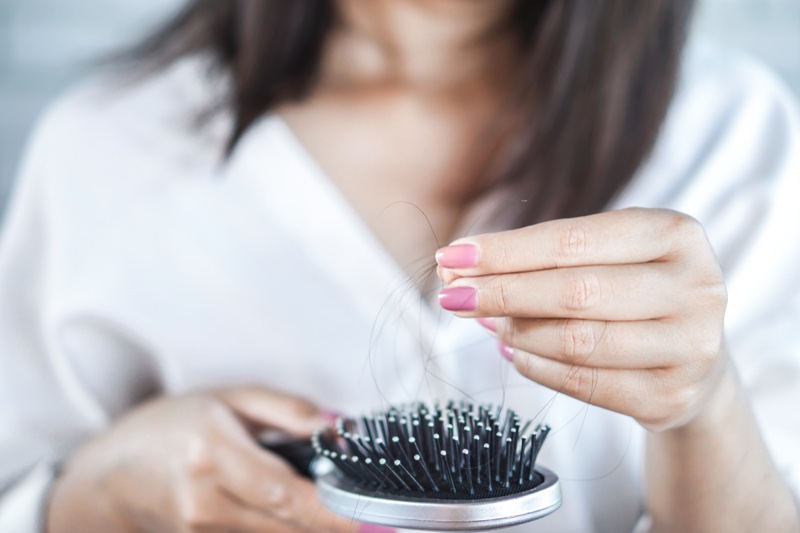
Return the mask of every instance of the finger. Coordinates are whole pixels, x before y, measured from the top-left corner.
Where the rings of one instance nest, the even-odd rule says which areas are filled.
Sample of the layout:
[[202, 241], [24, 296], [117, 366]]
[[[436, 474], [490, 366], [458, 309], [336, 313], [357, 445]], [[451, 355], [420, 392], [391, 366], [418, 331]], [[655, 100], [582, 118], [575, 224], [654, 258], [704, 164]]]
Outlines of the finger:
[[691, 348], [687, 345], [685, 336], [675, 335], [677, 329], [659, 321], [621, 322], [611, 322], [574, 319], [508, 319], [497, 321], [497, 335], [505, 343], [530, 353], [570, 365], [615, 369], [642, 369], [661, 368], [677, 364], [685, 358], [681, 354], [691, 353]]
[[221, 488], [238, 500], [252, 508], [313, 531], [320, 530], [336, 533], [358, 532], [359, 524], [334, 514], [329, 511], [320, 504], [313, 483], [297, 475], [290, 466], [276, 456], [264, 451], [254, 451], [244, 447], [229, 446], [220, 452], [220, 464], [219, 483]]
[[256, 510], [250, 509], [242, 505], [236, 505], [234, 509], [233, 505], [228, 516], [229, 520], [225, 527], [220, 530], [220, 533], [228, 533], [232, 531], [240, 533], [318, 533], [313, 530], [308, 529], [284, 520], [269, 516]]
[[218, 485], [227, 492], [252, 507], [268, 511], [280, 508], [285, 505], [289, 495], [288, 481], [297, 476], [296, 471], [286, 462], [275, 454], [262, 450], [255, 446], [241, 445], [237, 442], [231, 442], [217, 451], [217, 469], [215, 473]]
[[271, 391], [257, 386], [238, 388], [219, 392], [218, 396], [233, 410], [240, 416], [250, 421], [269, 428], [279, 429], [299, 438], [309, 437], [319, 428], [329, 423], [329, 416], [313, 404], [305, 400]]
[[[356, 521], [354, 517], [342, 517], [326, 509], [319, 500], [315, 486], [311, 482], [297, 477], [291, 483], [292, 496], [289, 501], [287, 513], [292, 515], [293, 522], [313, 531], [324, 531], [334, 533], [357, 533], [366, 529], [362, 524]], [[374, 527], [372, 531], [378, 531]]]
[[516, 369], [524, 376], [554, 391], [565, 394], [578, 400], [633, 417], [645, 427], [658, 427], [674, 414], [684, 412], [692, 399], [692, 394], [666, 371], [662, 372], [663, 376], [657, 380], [651, 371], [619, 369], [608, 369], [571, 365], [525, 352], [518, 349], [513, 349], [513, 362]]
[[519, 229], [464, 238], [458, 240], [437, 252], [437, 262], [443, 267], [442, 278], [447, 283], [458, 277], [552, 269], [568, 266], [642, 263], [666, 259], [687, 248], [687, 244], [700, 242], [709, 248], [702, 226], [689, 216], [669, 210], [641, 209], [625, 209], [576, 218], [550, 221]]
[[495, 317], [502, 316], [536, 318], [581, 318], [595, 320], [644, 320], [668, 317], [679, 313], [685, 306], [680, 298], [683, 294], [673, 274], [674, 265], [659, 263], [640, 265], [597, 266], [565, 268], [533, 272], [458, 279], [450, 286], [440, 292], [439, 300], [442, 307], [467, 317]]
[[180, 519], [182, 523], [189, 531], [206, 532], [228, 532], [235, 531], [243, 533], [275, 533], [279, 532], [296, 533], [311, 533], [313, 532], [303, 527], [249, 507], [234, 496], [229, 494], [225, 490], [209, 485], [194, 486], [192, 492], [187, 493], [180, 503]]

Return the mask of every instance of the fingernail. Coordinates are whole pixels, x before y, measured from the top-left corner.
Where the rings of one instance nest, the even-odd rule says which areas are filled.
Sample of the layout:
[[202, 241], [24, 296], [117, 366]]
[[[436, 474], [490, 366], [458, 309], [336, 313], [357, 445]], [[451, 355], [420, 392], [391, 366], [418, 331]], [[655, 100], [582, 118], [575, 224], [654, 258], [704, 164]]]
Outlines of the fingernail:
[[442, 248], [435, 253], [435, 258], [439, 266], [446, 268], [453, 269], [471, 268], [477, 265], [478, 261], [478, 247], [472, 244], [460, 244], [447, 246]]
[[497, 331], [497, 322], [496, 318], [478, 318], [477, 321], [479, 323], [484, 327], [489, 330], [496, 333]]
[[395, 529], [375, 525], [371, 524], [364, 524], [359, 528], [359, 533], [396, 533]]
[[326, 423], [330, 425], [334, 425], [341, 414], [333, 411], [327, 410], [323, 410], [321, 413], [322, 418], [326, 421]]
[[469, 287], [453, 287], [442, 290], [439, 294], [439, 302], [441, 307], [450, 311], [474, 311], [477, 307], [477, 296], [476, 289]]
[[510, 362], [513, 362], [514, 356], [514, 352], [512, 347], [506, 344], [502, 342], [498, 342], [498, 347], [502, 357]]

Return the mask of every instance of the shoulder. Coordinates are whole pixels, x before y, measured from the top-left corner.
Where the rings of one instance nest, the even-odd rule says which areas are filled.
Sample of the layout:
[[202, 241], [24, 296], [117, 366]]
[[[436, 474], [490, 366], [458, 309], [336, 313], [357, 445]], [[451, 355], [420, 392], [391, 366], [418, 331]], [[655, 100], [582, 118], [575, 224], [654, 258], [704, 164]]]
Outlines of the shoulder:
[[723, 97], [726, 103], [744, 99], [750, 99], [755, 95], [769, 95], [773, 98], [791, 101], [793, 96], [782, 81], [770, 69], [757, 59], [743, 52], [725, 48], [709, 41], [699, 39], [689, 43], [683, 58], [680, 81], [676, 95], [677, 101], [694, 93], [709, 91]]
[[[691, 163], [723, 156], [732, 158], [741, 164], [764, 165], [769, 163], [780, 164], [777, 152], [799, 142], [800, 125], [795, 97], [782, 81], [764, 65], [754, 58], [718, 47], [710, 43], [699, 41], [691, 44], [686, 53], [678, 86], [663, 128], [659, 149], [669, 151], [671, 157], [685, 158]], [[763, 175], [769, 171], [765, 168], [752, 168], [753, 172]]]
[[712, 208], [719, 207], [718, 200], [735, 190], [749, 187], [756, 183], [762, 188], [773, 186], [799, 171], [797, 157], [800, 152], [800, 121], [794, 96], [779, 78], [755, 59], [703, 42], [695, 42], [687, 49], [675, 94], [652, 153], [630, 185], [618, 199], [617, 205], [640, 205], [648, 207], [668, 207], [686, 212], [708, 223]]
[[[85, 177], [120, 176], [124, 178], [126, 168], [135, 167], [152, 171], [137, 173], [140, 178], [162, 173], [155, 170], [173, 165], [210, 166], [218, 162], [222, 154], [228, 127], [226, 114], [214, 111], [221, 98], [223, 81], [208, 66], [207, 62], [196, 57], [175, 64], [164, 71], [142, 79], [127, 78], [121, 74], [105, 74], [96, 76], [73, 88], [49, 106], [39, 121], [30, 142], [27, 156], [28, 164], [43, 166], [59, 176], [78, 174]], [[212, 117], [201, 125], [204, 115]]]

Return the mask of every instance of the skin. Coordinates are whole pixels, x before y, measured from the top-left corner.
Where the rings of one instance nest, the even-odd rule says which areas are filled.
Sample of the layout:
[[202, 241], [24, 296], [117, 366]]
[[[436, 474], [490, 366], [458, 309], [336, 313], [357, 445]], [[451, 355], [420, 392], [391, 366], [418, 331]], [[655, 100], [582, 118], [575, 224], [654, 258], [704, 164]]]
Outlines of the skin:
[[[439, 270], [448, 284], [479, 287], [478, 308], [463, 317], [497, 317], [498, 337], [513, 347], [514, 366], [527, 377], [563, 393], [631, 415], [648, 429], [646, 506], [654, 518], [653, 532], [800, 531], [791, 496], [770, 460], [748, 408], [745, 394], [721, 346], [725, 293], [718, 266], [700, 225], [681, 214], [636, 209], [468, 239], [479, 248], [479, 264], [470, 270]], [[474, 184], [467, 180], [471, 154], [480, 133], [499, 104], [504, 80], [514, 68], [514, 49], [506, 35], [487, 36], [511, 5], [504, 0], [339, 0], [342, 22], [328, 43], [318, 85], [307, 100], [277, 109], [313, 158], [395, 259], [412, 273], [440, 247], [430, 230], [447, 243], [472, 222], [465, 200]], [[321, 508], [309, 483], [298, 479], [278, 459], [256, 448], [251, 431], [261, 427], [277, 428], [300, 437], [320, 424], [319, 411], [305, 402], [253, 387], [237, 390], [161, 399], [134, 409], [107, 432], [78, 450], [53, 488], [48, 515], [48, 532], [86, 532], [307, 531], [358, 532], [359, 525], [340, 520]], [[410, 203], [424, 211], [429, 224]]]
[[47, 525], [49, 532], [106, 532], [211, 533], [220, 532], [355, 533], [361, 530], [359, 524], [328, 512], [318, 501], [313, 484], [299, 476], [280, 459], [260, 449], [251, 434], [257, 429], [276, 429], [299, 438], [306, 438], [328, 421], [317, 408], [304, 401], [254, 387], [158, 399], [136, 408], [117, 422], [110, 430], [87, 444], [70, 460], [51, 493]]
[[535, 382], [578, 399], [631, 416], [648, 430], [645, 471], [647, 507], [653, 518], [652, 532], [800, 531], [800, 520], [790, 491], [780, 477], [760, 437], [744, 391], [723, 346], [723, 322], [727, 296], [720, 268], [700, 223], [685, 215], [667, 210], [630, 209], [569, 220], [553, 221], [521, 229], [458, 240], [455, 244], [473, 244], [479, 251], [475, 267], [455, 270], [439, 268], [439, 275], [451, 287], [471, 287], [477, 290], [476, 310], [457, 313], [463, 317], [500, 317], [484, 324], [494, 327], [518, 371]]
[[465, 214], [465, 199], [472, 188], [470, 167], [476, 142], [499, 105], [503, 82], [513, 67], [514, 46], [504, 33], [487, 39], [486, 34], [506, 15], [510, 1], [415, 0], [339, 1], [343, 22], [330, 41], [322, 64], [322, 76], [315, 91], [302, 103], [285, 105], [277, 109], [306, 149], [395, 259], [411, 274], [428, 265], [438, 246], [463, 233], [471, 218]]

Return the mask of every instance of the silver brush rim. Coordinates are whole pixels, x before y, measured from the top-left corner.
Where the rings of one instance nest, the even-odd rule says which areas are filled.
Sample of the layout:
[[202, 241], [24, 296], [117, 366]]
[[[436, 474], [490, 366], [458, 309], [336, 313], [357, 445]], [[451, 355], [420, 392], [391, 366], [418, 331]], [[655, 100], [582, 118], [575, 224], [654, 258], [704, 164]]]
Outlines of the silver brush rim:
[[343, 488], [340, 476], [331, 471], [317, 478], [316, 483], [321, 502], [331, 511], [354, 520], [388, 527], [442, 531], [477, 531], [510, 526], [539, 519], [557, 510], [561, 505], [561, 490], [558, 476], [548, 469], [537, 465], [536, 469], [544, 478], [544, 482], [528, 491], [502, 497], [476, 500], [420, 500], [399, 496], [390, 498], [378, 497], [366, 491], [356, 491]]

